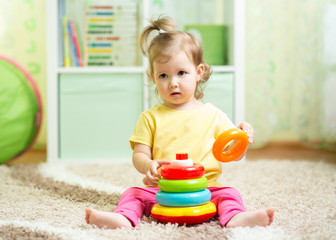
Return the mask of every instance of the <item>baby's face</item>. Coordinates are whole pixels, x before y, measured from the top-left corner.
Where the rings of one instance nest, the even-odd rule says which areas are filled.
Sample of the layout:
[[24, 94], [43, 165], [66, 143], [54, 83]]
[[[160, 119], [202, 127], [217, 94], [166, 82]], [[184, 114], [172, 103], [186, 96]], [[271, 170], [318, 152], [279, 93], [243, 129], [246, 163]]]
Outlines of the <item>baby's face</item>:
[[158, 92], [163, 100], [165, 105], [172, 108], [176, 108], [189, 103], [195, 101], [194, 94], [196, 89], [197, 83], [201, 78], [204, 68], [205, 67], [201, 64], [198, 66], [191, 62], [187, 55], [184, 51], [181, 51], [174, 55], [173, 55], [169, 61], [165, 63], [155, 62], [153, 64], [153, 69], [152, 78], [157, 87]]

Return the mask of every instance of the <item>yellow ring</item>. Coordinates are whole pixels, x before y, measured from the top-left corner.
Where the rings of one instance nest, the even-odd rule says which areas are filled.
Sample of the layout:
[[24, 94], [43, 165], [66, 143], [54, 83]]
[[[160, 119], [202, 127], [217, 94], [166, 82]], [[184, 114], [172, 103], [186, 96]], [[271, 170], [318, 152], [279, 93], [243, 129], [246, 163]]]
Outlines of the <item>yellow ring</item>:
[[214, 203], [210, 202], [207, 203], [203, 205], [190, 207], [167, 207], [157, 204], [154, 205], [151, 211], [152, 214], [157, 215], [173, 217], [178, 216], [198, 216], [210, 213], [215, 213], [216, 211], [216, 207]]

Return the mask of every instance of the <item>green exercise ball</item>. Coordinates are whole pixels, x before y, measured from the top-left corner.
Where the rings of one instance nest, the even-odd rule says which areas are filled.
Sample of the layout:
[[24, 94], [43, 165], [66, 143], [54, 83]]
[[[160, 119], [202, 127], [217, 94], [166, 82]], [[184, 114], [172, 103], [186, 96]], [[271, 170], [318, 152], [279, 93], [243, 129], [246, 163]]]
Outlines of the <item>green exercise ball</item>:
[[42, 114], [42, 107], [40, 94], [34, 81], [27, 71], [14, 61], [6, 57], [0, 55], [0, 164], [4, 163], [22, 154], [31, 147], [36, 139], [40, 129]]

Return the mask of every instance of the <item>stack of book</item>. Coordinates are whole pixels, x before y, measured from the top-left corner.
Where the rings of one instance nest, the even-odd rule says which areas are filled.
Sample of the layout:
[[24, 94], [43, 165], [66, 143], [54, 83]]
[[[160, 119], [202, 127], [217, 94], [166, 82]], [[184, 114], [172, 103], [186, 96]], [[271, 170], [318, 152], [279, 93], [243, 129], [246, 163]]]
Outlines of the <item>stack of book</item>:
[[62, 21], [63, 25], [63, 49], [64, 65], [65, 67], [76, 66], [83, 66], [82, 56], [80, 47], [79, 43], [78, 34], [77, 28], [75, 22], [72, 20], [68, 20], [67, 17], [63, 17]]
[[84, 16], [84, 33], [83, 40], [84, 66], [132, 66], [137, 65], [138, 53], [137, 49], [138, 17], [138, 8], [136, 3], [131, 2], [124, 5], [117, 4], [101, 5], [85, 5]]

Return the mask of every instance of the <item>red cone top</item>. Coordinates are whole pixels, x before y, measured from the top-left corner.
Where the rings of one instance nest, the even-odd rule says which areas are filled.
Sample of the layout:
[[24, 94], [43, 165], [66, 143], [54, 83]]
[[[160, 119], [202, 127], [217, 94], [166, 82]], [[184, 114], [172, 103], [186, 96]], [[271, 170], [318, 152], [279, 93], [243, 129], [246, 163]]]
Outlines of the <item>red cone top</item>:
[[188, 159], [188, 153], [177, 153], [176, 156], [176, 160], [184, 160]]

